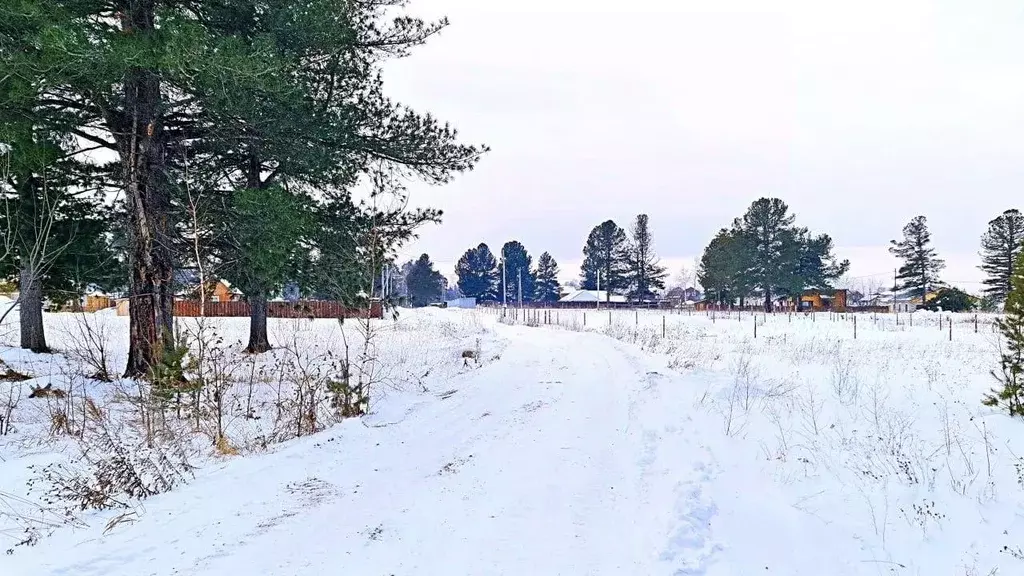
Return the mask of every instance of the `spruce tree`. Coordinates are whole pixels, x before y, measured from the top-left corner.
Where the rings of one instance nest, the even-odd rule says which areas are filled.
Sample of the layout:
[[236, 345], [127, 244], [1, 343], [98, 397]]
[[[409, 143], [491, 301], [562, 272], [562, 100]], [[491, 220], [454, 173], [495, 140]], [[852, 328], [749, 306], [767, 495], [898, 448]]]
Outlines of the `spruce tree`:
[[645, 214], [640, 214], [636, 218], [631, 229], [631, 235], [629, 268], [630, 296], [634, 301], [640, 302], [654, 300], [656, 290], [664, 289], [667, 272], [665, 267], [660, 265], [653, 246], [653, 240], [649, 225], [649, 217]]
[[498, 286], [499, 281], [497, 263], [487, 244], [481, 243], [477, 247], [467, 250], [460, 258], [456, 265], [457, 283], [460, 291], [467, 297], [473, 298], [481, 302], [492, 302], [497, 300]]
[[611, 294], [625, 292], [629, 287], [630, 246], [626, 234], [613, 220], [608, 220], [597, 226], [591, 231], [583, 250], [584, 260], [581, 269], [581, 289], [586, 290], [606, 290], [606, 299], [610, 301]]
[[534, 299], [538, 302], [546, 303], [555, 302], [560, 299], [560, 284], [558, 280], [559, 269], [557, 263], [554, 259], [548, 252], [543, 252], [538, 259], [536, 271], [534, 273], [536, 279], [535, 286]]
[[938, 275], [945, 266], [944, 261], [938, 258], [936, 252], [931, 246], [931, 235], [927, 227], [927, 222], [925, 216], [915, 216], [903, 229], [903, 239], [899, 241], [892, 240], [890, 251], [904, 262], [897, 272], [897, 284], [894, 289], [913, 297], [920, 297], [923, 303], [928, 292], [942, 285]]
[[1012, 288], [1006, 299], [1004, 317], [996, 321], [1002, 336], [1002, 341], [999, 367], [999, 371], [993, 371], [993, 375], [1001, 386], [985, 396], [982, 403], [987, 406], [999, 407], [1005, 410], [1012, 416], [1024, 416], [1024, 255], [1019, 255], [1015, 264], [1015, 270], [1011, 280]]
[[982, 292], [1001, 303], [1011, 291], [1014, 266], [1024, 247], [1024, 216], [1017, 209], [1009, 209], [989, 222], [987, 230], [981, 240], [981, 253], [982, 263], [980, 267], [987, 275], [983, 282], [987, 286]]

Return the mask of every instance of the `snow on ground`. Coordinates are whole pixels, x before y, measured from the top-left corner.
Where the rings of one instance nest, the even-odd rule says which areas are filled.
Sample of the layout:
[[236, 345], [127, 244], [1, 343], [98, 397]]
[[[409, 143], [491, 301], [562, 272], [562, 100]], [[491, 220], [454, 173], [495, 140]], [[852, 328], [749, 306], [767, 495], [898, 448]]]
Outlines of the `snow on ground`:
[[[853, 316], [665, 314], [661, 312], [560, 311], [521, 313], [516, 321], [491, 311], [422, 310], [381, 322], [378, 355], [388, 374], [373, 400], [374, 413], [360, 420], [349, 419], [318, 434], [259, 447], [272, 434], [275, 391], [267, 378], [255, 392], [260, 419], [234, 417], [227, 430], [243, 456], [217, 457], [207, 443], [197, 443], [195, 480], [145, 501], [134, 521], [103, 530], [116, 511], [84, 514], [87, 527], [66, 528], [0, 558], [0, 574], [153, 575], [273, 574], [278, 575], [562, 574], [567, 575], [999, 575], [1024, 574], [1024, 460], [1024, 424], [980, 406], [981, 395], [991, 387], [998, 342], [989, 317], [952, 316], [952, 342], [948, 315], [885, 316], [858, 315], [855, 340]], [[75, 450], [62, 438], [50, 438], [44, 403], [24, 399], [16, 432], [0, 438], [0, 491], [25, 496], [30, 465], [70, 458]], [[279, 321], [270, 325], [280, 347], [338, 350], [341, 328], [328, 321]], [[6, 349], [0, 357], [15, 369], [40, 377], [22, 386], [68, 381], [70, 361], [59, 355], [36, 356]], [[46, 316], [58, 349], [75, 349], [73, 315]], [[246, 336], [244, 320], [219, 319], [215, 327], [231, 347]], [[126, 318], [100, 317], [118, 342], [123, 338]], [[269, 372], [289, 353], [279, 349], [258, 363]], [[102, 397], [110, 385], [87, 383], [90, 393]], [[123, 363], [123, 344], [112, 346], [115, 367]], [[246, 384], [233, 387], [237, 405], [248, 393]], [[471, 349], [480, 362], [461, 358]]]

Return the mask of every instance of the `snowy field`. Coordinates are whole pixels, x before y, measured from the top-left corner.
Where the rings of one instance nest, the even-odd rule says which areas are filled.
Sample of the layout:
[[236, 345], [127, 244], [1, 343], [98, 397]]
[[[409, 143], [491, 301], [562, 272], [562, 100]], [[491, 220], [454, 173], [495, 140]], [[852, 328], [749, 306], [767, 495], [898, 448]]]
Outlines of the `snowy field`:
[[[363, 337], [358, 327], [324, 320], [270, 321], [275, 352], [253, 359], [240, 353], [248, 320], [228, 318], [182, 329], [202, 333], [223, 372], [225, 445], [215, 447], [205, 399], [197, 420], [167, 416], [181, 450], [169, 459], [185, 458], [193, 468], [167, 492], [112, 509], [79, 511], [63, 519], [41, 471], [54, 462], [80, 471], [82, 444], [53, 426], [62, 410], [88, 422], [87, 397], [122, 444], [140, 447], [130, 385], [92, 381], [88, 344], [102, 334], [112, 371], [123, 367], [127, 319], [109, 315], [65, 315], [46, 315], [53, 355], [36, 355], [0, 348], [6, 368], [33, 379], [0, 383], [0, 417], [13, 396], [12, 429], [0, 441], [0, 537], [12, 553], [0, 556], [0, 574], [9, 575], [442, 575], [573, 575], [842, 576], [847, 575], [980, 576], [1024, 574], [1024, 425], [980, 405], [982, 394], [992, 387], [999, 342], [990, 317], [920, 313], [908, 315], [671, 314], [627, 311], [532, 311], [503, 319], [496, 311], [420, 310], [375, 323], [370, 354], [358, 352]], [[347, 341], [351, 358], [373, 358], [371, 415], [336, 423], [326, 405], [307, 423], [294, 392], [334, 370]], [[48, 384], [71, 391], [67, 398], [27, 398], [30, 390]], [[0, 342], [13, 343], [16, 334], [11, 316], [0, 329]], [[36, 544], [18, 546], [28, 529], [40, 535]], [[321, 432], [296, 438], [304, 425]]]

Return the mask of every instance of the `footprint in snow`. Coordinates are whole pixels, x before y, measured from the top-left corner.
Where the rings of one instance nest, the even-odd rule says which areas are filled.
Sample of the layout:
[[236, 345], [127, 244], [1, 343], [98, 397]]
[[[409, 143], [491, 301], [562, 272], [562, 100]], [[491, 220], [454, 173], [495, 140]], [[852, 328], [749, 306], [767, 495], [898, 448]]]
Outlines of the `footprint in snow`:
[[718, 554], [724, 548], [712, 538], [711, 525], [718, 511], [714, 502], [704, 493], [702, 485], [710, 480], [710, 471], [705, 463], [699, 463], [693, 467], [696, 476], [693, 480], [681, 483], [676, 487], [677, 497], [675, 512], [678, 523], [669, 535], [665, 549], [659, 558], [673, 566], [673, 576], [704, 576]]

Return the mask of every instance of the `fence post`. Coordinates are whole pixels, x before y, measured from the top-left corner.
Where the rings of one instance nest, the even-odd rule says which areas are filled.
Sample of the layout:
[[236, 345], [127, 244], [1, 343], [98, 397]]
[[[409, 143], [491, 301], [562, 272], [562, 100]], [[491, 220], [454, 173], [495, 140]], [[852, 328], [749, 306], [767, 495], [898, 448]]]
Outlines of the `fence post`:
[[857, 318], [855, 315], [853, 318], [853, 335], [854, 339], [857, 339]]
[[754, 327], [753, 332], [753, 336], [756, 340], [757, 336], [757, 327], [756, 314], [754, 314], [753, 317], [753, 321]]
[[639, 309], [635, 310], [635, 325], [638, 326], [638, 310]]
[[584, 310], [583, 315], [583, 325], [585, 328], [586, 324], [586, 313]]
[[664, 314], [663, 316], [663, 338], [667, 337], [666, 336], [666, 318]]
[[974, 319], [974, 332], [977, 333], [978, 333], [978, 316], [979, 315], [975, 314]]
[[948, 320], [949, 328], [949, 341], [953, 341], [953, 325], [951, 317], [950, 316]]

